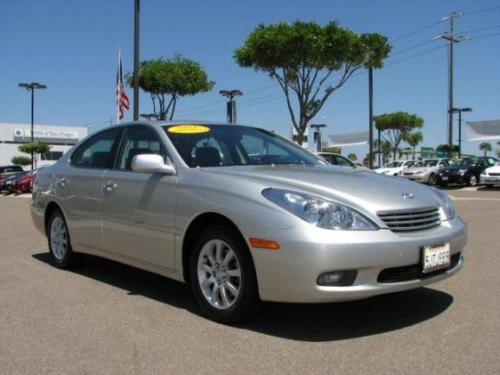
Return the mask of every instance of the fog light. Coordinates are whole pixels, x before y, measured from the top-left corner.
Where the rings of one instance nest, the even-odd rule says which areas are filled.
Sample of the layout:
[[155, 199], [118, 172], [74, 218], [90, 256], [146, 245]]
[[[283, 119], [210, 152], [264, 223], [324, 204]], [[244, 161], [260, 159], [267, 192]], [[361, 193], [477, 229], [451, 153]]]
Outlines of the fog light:
[[358, 271], [352, 270], [346, 271], [333, 271], [320, 274], [317, 281], [317, 285], [328, 286], [347, 286], [352, 285], [354, 281]]

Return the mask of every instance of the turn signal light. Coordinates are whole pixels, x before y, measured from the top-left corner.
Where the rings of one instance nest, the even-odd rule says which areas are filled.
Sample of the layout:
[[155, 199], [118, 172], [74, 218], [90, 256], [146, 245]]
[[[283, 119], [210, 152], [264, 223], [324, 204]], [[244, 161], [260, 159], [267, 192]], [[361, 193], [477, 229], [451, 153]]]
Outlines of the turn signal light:
[[280, 246], [276, 241], [258, 238], [249, 238], [249, 241], [252, 246], [252, 247], [273, 250], [277, 250], [281, 247]]

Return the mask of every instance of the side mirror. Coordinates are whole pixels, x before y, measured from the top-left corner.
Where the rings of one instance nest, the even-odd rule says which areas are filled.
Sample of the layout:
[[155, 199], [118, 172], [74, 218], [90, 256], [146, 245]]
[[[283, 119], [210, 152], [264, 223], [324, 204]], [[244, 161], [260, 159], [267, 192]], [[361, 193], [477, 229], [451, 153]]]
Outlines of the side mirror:
[[156, 173], [160, 173], [168, 175], [173, 175], [176, 173], [175, 169], [172, 165], [164, 163], [164, 159], [161, 155], [153, 154], [138, 154], [133, 157], [131, 166], [133, 171], [137, 172]]

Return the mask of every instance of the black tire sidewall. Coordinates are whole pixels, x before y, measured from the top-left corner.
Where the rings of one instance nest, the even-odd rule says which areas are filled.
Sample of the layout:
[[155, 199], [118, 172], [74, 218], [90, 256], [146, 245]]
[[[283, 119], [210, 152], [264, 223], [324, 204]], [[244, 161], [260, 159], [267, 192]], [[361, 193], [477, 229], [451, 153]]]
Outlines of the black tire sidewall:
[[[239, 234], [229, 228], [223, 227], [214, 227], [205, 229], [201, 232], [190, 254], [189, 265], [189, 280], [195, 297], [204, 315], [213, 320], [223, 323], [235, 323], [240, 322], [249, 318], [256, 312], [256, 307], [259, 303], [257, 284], [254, 266], [250, 253], [246, 244]], [[199, 255], [204, 245], [209, 241], [215, 239], [222, 240], [228, 244], [234, 251], [240, 265], [241, 271], [241, 280], [240, 293], [235, 303], [229, 308], [225, 310], [219, 310], [210, 305], [204, 296], [199, 285], [197, 268]]]

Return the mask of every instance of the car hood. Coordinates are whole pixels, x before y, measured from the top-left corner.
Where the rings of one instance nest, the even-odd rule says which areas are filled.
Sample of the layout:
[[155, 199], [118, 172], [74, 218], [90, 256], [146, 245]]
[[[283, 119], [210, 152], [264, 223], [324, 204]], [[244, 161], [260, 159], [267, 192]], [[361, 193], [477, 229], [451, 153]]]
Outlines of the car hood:
[[[437, 192], [433, 189], [405, 179], [333, 166], [317, 165], [313, 166], [291, 165], [268, 165], [264, 166], [241, 166], [208, 168], [211, 174], [221, 177], [218, 182], [223, 185], [222, 176], [228, 177], [234, 182], [234, 178], [240, 178], [242, 189], [248, 188], [247, 183], [257, 183], [259, 188], [278, 188], [318, 195], [345, 203], [358, 208], [362, 211], [369, 211], [373, 213], [389, 210], [401, 210], [434, 207], [440, 205], [440, 199]], [[412, 196], [406, 199], [402, 195]]]
[[498, 166], [493, 166], [486, 169], [485, 171], [488, 173], [500, 173], [500, 165], [496, 165]]

